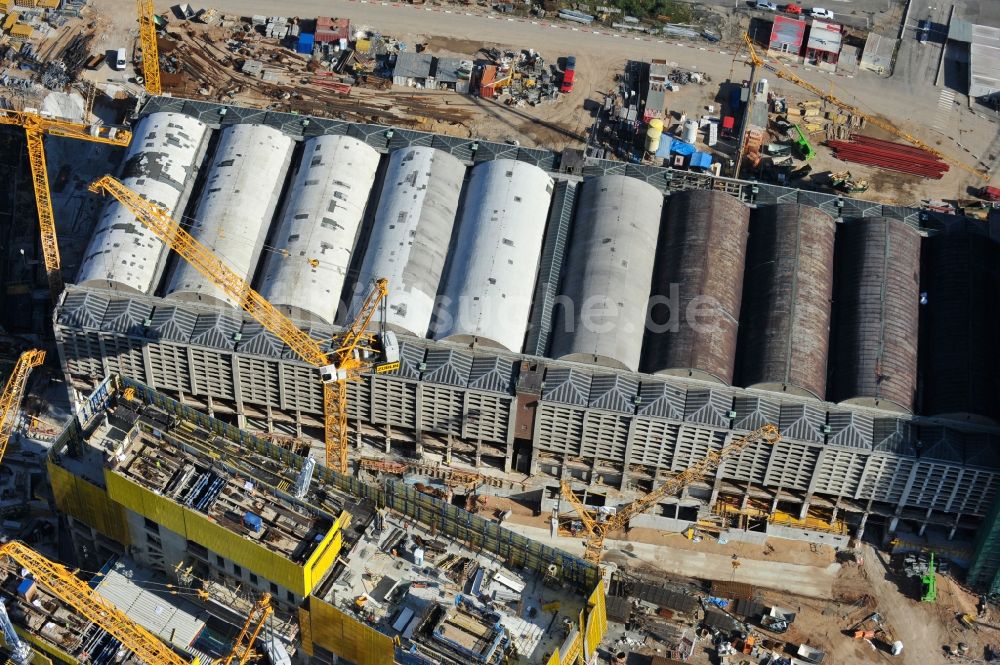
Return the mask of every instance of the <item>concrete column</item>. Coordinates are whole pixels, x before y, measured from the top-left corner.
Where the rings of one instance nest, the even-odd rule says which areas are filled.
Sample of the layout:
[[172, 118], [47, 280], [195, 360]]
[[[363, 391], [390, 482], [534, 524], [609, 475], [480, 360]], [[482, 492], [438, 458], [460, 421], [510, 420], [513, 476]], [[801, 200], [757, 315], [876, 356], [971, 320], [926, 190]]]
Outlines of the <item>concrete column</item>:
[[475, 467], [478, 468], [481, 466], [482, 440], [481, 438], [477, 437], [475, 445]]
[[152, 368], [150, 346], [147, 344], [142, 346], [141, 350], [143, 362], [144, 375], [143, 382], [152, 388], [156, 389], [157, 387], [154, 378], [154, 374]]
[[855, 535], [855, 540], [856, 538], [859, 542], [863, 536], [869, 514], [866, 510], [862, 515], [860, 522]]
[[423, 394], [423, 383], [417, 383], [415, 394], [414, 432], [415, 452], [418, 459], [422, 458], [423, 452], [422, 438]]
[[237, 414], [241, 414], [245, 411], [242, 397], [244, 388], [239, 367], [238, 357], [235, 353], [230, 356], [231, 379], [232, 379], [234, 397]]
[[385, 429], [384, 450], [385, 454], [389, 454], [391, 451], [392, 425], [387, 422]]
[[782, 487], [779, 485], [776, 489], [772, 502], [770, 512], [773, 515], [777, 510], [780, 495], [782, 491]]
[[923, 536], [925, 532], [927, 526], [927, 522], [931, 517], [933, 512], [933, 508], [929, 508], [926, 512], [925, 516], [925, 520], [920, 526], [918, 533], [919, 536]]
[[832, 513], [831, 518], [831, 523], [835, 522], [839, 511], [840, 505], [839, 506], [840, 497], [838, 496], [835, 502]]
[[197, 374], [192, 346], [188, 345], [185, 348], [187, 358], [190, 390], [190, 394], [197, 397], [199, 394], [197, 379]]
[[446, 445], [444, 461], [445, 465], [450, 465], [452, 462], [452, 455], [453, 435], [449, 433], [446, 437]]
[[631, 462], [632, 453], [635, 435], [636, 424], [636, 418], [630, 418], [626, 438], [626, 444], [623, 458], [621, 478], [618, 487], [619, 491], [624, 491], [627, 485], [628, 477], [628, 469]]
[[745, 511], [747, 508], [749, 500], [749, 496], [751, 485], [750, 481], [748, 482], [745, 490], [742, 497], [740, 507], [741, 511]]
[[899, 516], [895, 516], [890, 519], [888, 530], [890, 534], [895, 533], [897, 526], [898, 526]]
[[961, 514], [958, 514], [955, 519], [953, 524], [949, 531], [948, 537], [946, 538], [950, 541], [953, 540], [955, 535], [961, 518]]
[[[710, 510], [714, 506], [718, 499], [718, 496], [727, 460], [723, 460], [715, 471], [709, 503]], [[723, 446], [729, 445], [733, 438], [732, 433], [728, 433], [723, 443]], [[680, 438], [680, 432], [678, 438]]]
[[803, 499], [803, 500], [799, 515], [799, 519], [803, 520], [807, 517], [812, 495], [808, 493]]

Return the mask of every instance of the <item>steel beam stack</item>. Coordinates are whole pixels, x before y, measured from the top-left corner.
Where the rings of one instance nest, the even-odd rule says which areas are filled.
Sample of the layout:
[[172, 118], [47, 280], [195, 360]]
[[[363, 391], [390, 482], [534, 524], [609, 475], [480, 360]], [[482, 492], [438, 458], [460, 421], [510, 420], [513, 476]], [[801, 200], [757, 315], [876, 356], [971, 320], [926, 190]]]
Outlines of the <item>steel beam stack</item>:
[[864, 164], [933, 179], [940, 179], [950, 166], [932, 153], [924, 149], [865, 136], [857, 135], [850, 141], [829, 140], [826, 145], [834, 150], [836, 158], [849, 162]]

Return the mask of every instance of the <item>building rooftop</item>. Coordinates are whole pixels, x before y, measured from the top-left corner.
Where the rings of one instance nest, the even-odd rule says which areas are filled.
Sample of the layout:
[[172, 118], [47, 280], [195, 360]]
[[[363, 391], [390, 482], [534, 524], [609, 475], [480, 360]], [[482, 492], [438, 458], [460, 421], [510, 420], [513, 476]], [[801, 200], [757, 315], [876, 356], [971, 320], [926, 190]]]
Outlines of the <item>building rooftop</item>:
[[168, 644], [208, 663], [221, 654], [204, 652], [196, 647], [198, 638], [206, 626], [203, 610], [192, 603], [177, 596], [165, 599], [164, 594], [150, 590], [165, 588], [164, 580], [159, 578], [150, 570], [138, 567], [127, 557], [110, 563], [95, 580], [97, 593], [112, 603], [138, 624], [145, 628]]
[[1000, 27], [972, 25], [972, 40], [970, 50], [970, 96], [978, 97], [1000, 92]]
[[403, 52], [398, 54], [393, 73], [395, 77], [418, 78], [425, 78], [430, 76], [434, 58], [430, 53], [421, 53]]
[[780, 50], [783, 44], [796, 47], [796, 53], [799, 46], [800, 48], [806, 31], [806, 25], [805, 21], [780, 15], [774, 17], [773, 27], [770, 35], [769, 48]]
[[[324, 515], [284, 494], [277, 492], [264, 480], [246, 474], [206, 449], [225, 445], [222, 439], [187, 421], [182, 421], [150, 405], [121, 400], [107, 408], [107, 418], [88, 439], [89, 446], [103, 451], [109, 471], [119, 474], [150, 491], [203, 514], [221, 526], [297, 563], [304, 563], [333, 525], [332, 516]], [[78, 466], [98, 461], [92, 451], [87, 458], [75, 460]]]
[[841, 48], [842, 34], [840, 25], [817, 20], [813, 20], [806, 48], [810, 49], [833, 53], [839, 53]]
[[[513, 648], [512, 663], [539, 663], [560, 646], [568, 633], [562, 618], [576, 618], [585, 605], [582, 596], [509, 568], [486, 551], [475, 551], [431, 533], [421, 526], [403, 521], [391, 513], [384, 512], [373, 515], [372, 522], [350, 552], [341, 555], [345, 563], [320, 592], [326, 601], [358, 613], [381, 632], [401, 640], [403, 649], [449, 665], [501, 662], [502, 653]], [[424, 478], [431, 492], [445, 487], [431, 489], [432, 479]]]

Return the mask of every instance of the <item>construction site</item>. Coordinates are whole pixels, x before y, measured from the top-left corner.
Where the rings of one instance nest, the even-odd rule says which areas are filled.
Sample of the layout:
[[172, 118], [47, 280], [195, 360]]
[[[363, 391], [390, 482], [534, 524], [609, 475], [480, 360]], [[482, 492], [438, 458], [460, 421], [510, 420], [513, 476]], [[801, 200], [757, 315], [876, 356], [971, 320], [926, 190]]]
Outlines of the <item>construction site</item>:
[[[0, 118], [10, 196], [4, 203], [4, 389], [0, 397], [2, 516], [0, 625], [10, 662], [464, 664], [469, 663], [774, 665], [996, 658], [993, 596], [1000, 592], [1000, 471], [992, 449], [1000, 444], [997, 237], [989, 146], [956, 158], [953, 146], [905, 126], [797, 68], [801, 62], [831, 75], [881, 54], [835, 23], [765, 16], [735, 22], [727, 51], [703, 48], [706, 67], [601, 56], [559, 36], [545, 44], [476, 40], [376, 25], [392, 9], [357, 8], [363, 18], [236, 15], [232, 7], [158, 7], [141, 0], [125, 14], [41, 3], [18, 13], [4, 39], [14, 43]], [[555, 27], [499, 7], [454, 21], [520, 22], [526, 34]], [[992, 94], [981, 75], [968, 99], [970, 135], [990, 130], [979, 108]], [[979, 34], [951, 12], [954, 42]], [[608, 35], [562, 26], [590, 46]], [[588, 23], [576, 7], [558, 11], [559, 21]], [[888, 15], [906, 30], [910, 7]], [[457, 11], [430, 6], [444, 26]], [[714, 33], [693, 31], [683, 39], [718, 41]], [[942, 41], [937, 77], [952, 58]]]

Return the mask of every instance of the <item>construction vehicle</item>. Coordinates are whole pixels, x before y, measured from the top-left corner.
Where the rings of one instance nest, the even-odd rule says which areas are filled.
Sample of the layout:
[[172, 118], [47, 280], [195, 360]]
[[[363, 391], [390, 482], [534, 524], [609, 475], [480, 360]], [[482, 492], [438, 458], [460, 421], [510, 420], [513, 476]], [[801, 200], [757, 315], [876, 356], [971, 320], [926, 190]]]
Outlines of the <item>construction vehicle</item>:
[[40, 230], [42, 251], [50, 290], [54, 301], [63, 288], [61, 265], [43, 142], [44, 135], [48, 135], [85, 140], [117, 146], [127, 146], [131, 140], [131, 132], [101, 125], [89, 125], [43, 116], [33, 111], [18, 111], [0, 110], [0, 124], [24, 127], [27, 143], [28, 153]]
[[921, 578], [922, 589], [921, 602], [936, 602], [936, 571], [934, 555], [932, 551], [926, 573]]
[[24, 394], [31, 371], [43, 363], [46, 355], [44, 350], [30, 350], [21, 354], [0, 396], [0, 461], [2, 461], [6, 448], [15, 426]]
[[152, 0], [138, 0], [139, 34], [142, 53], [143, 82], [146, 92], [151, 96], [161, 95], [161, 86], [154, 6]]
[[[325, 427], [326, 465], [342, 473], [348, 472], [349, 434], [347, 424], [348, 399], [347, 384], [367, 372], [384, 373], [399, 369], [399, 347], [394, 333], [384, 330], [385, 307], [388, 290], [387, 279], [376, 280], [356, 315], [345, 331], [334, 337], [331, 353], [324, 351], [318, 342], [298, 327], [257, 292], [224, 261], [184, 230], [163, 208], [145, 199], [111, 176], [105, 176], [89, 186], [92, 192], [110, 194], [135, 215], [136, 219], [251, 315], [266, 329], [288, 345], [301, 359], [317, 368], [322, 379]], [[380, 313], [378, 333], [374, 334], [367, 332], [376, 315]]]
[[[17, 540], [0, 545], [0, 557], [8, 557], [29, 573], [35, 581], [77, 612], [84, 618], [101, 628], [118, 640], [140, 660], [148, 665], [192, 665], [146, 629], [136, 623], [113, 604], [101, 596], [86, 582], [77, 577], [67, 568], [46, 558]], [[18, 639], [15, 645], [10, 644], [8, 632], [16, 636], [5, 611], [0, 614], [0, 621], [4, 622], [3, 630], [12, 661], [17, 665], [27, 665], [31, 654], [30, 649]]]
[[254, 605], [245, 622], [236, 640], [230, 653], [224, 658], [216, 659], [212, 665], [245, 665], [250, 658], [255, 654], [253, 647], [261, 633], [266, 622], [274, 612], [271, 603], [271, 594], [265, 592]]
[[835, 189], [847, 193], [860, 193], [868, 190], [869, 184], [867, 180], [854, 178], [850, 171], [830, 173], [831, 183]]
[[878, 612], [873, 612], [851, 627], [848, 631], [855, 639], [864, 639], [869, 641], [878, 648], [882, 649], [895, 656], [900, 654], [903, 649], [903, 643], [895, 638], [884, 619]]
[[798, 124], [793, 125], [796, 135], [796, 143], [800, 150], [803, 159], [807, 161], [815, 157], [816, 153], [806, 134]]
[[601, 511], [594, 512], [587, 508], [574, 492], [568, 479], [561, 482], [561, 494], [575, 509], [587, 535], [584, 559], [599, 565], [603, 556], [604, 541], [608, 533], [625, 528], [632, 517], [643, 513], [652, 507], [663, 497], [678, 492], [716, 468], [727, 458], [760, 441], [772, 445], [780, 441], [780, 434], [776, 426], [767, 424], [736, 439], [717, 451], [710, 451], [708, 455], [685, 470], [673, 476], [644, 496], [619, 508], [612, 513]]
[[880, 128], [897, 138], [929, 152], [942, 159], [951, 163], [983, 180], [989, 180], [989, 174], [983, 172], [943, 153], [935, 149], [913, 136], [901, 130], [892, 122], [865, 113], [855, 106], [841, 100], [833, 95], [802, 79], [788, 69], [781, 65], [765, 62], [757, 53], [750, 35], [745, 33], [744, 40], [753, 68], [762, 67], [772, 72], [779, 77], [811, 92], [827, 102], [854, 116], [862, 118], [867, 122]]

